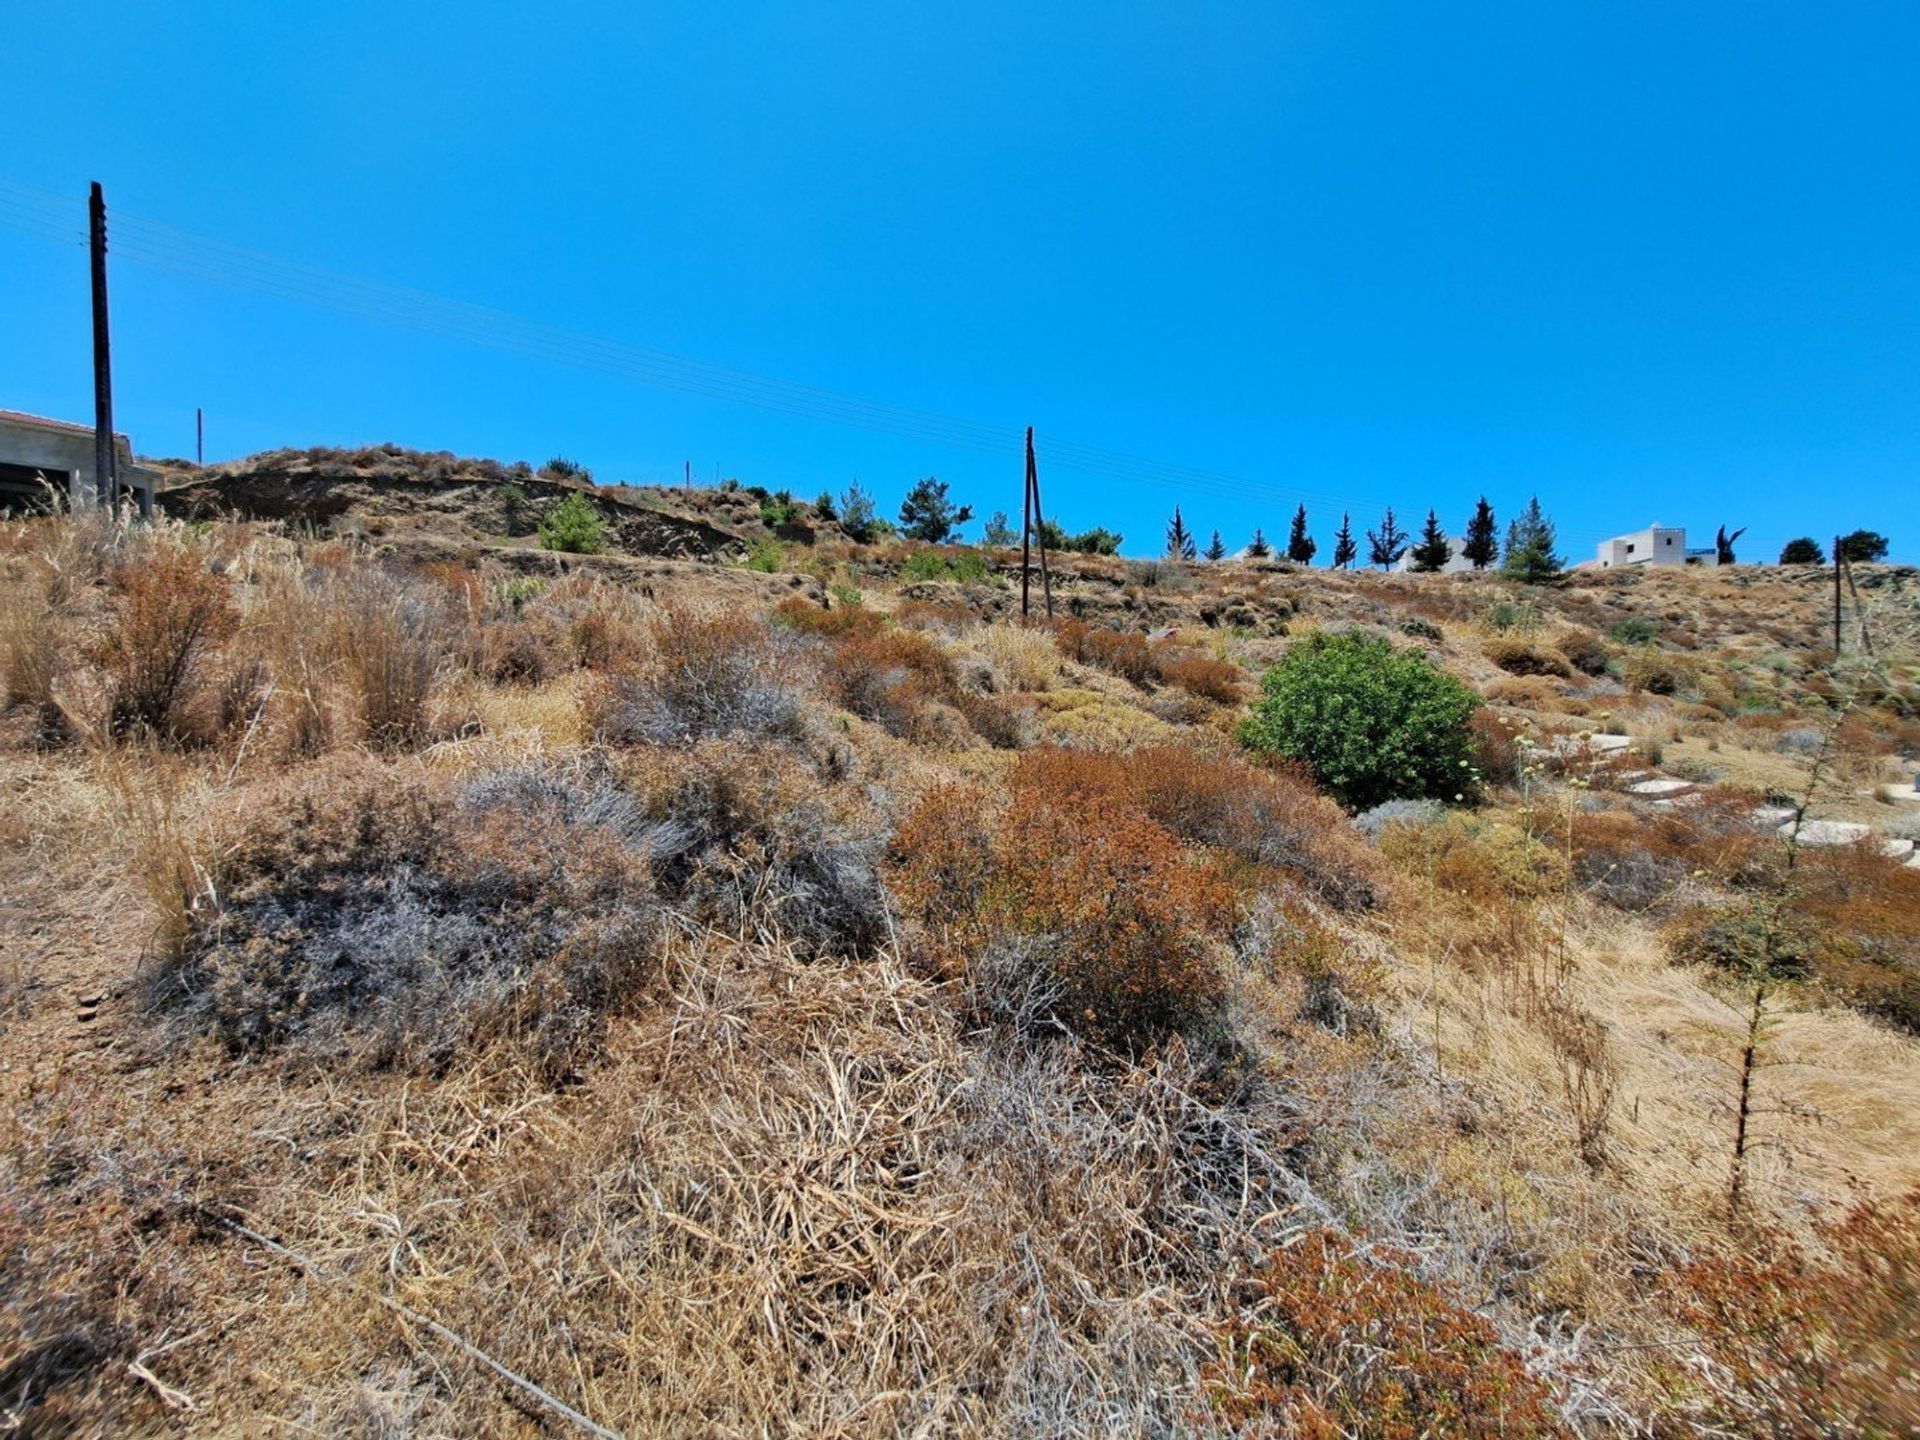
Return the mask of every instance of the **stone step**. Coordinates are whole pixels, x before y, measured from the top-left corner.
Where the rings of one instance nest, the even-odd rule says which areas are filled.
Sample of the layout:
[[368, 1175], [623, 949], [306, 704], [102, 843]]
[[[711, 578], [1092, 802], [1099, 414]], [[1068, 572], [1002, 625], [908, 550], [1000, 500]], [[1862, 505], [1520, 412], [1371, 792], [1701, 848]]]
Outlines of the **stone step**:
[[[1861, 823], [1830, 820], [1808, 820], [1801, 826], [1798, 841], [1803, 846], [1834, 846], [1855, 844], [1867, 838], [1871, 827]], [[1778, 832], [1783, 838], [1792, 838], [1793, 825], [1790, 821], [1779, 827]]]

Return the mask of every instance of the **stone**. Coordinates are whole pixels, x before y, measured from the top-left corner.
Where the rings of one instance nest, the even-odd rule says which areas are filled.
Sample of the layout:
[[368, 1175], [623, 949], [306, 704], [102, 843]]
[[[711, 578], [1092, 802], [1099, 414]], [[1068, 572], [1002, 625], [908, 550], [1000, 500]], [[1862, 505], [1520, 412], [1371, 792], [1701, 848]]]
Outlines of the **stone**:
[[1895, 860], [1905, 860], [1914, 855], [1916, 844], [1912, 839], [1896, 838], [1883, 841], [1879, 851], [1884, 857]]
[[[1855, 844], [1867, 838], [1871, 827], [1861, 823], [1830, 820], [1809, 820], [1802, 825], [1798, 839], [1800, 844], [1810, 846], [1835, 846]], [[1779, 827], [1778, 833], [1784, 838], [1792, 838], [1793, 825], [1790, 821]]]
[[1629, 794], [1652, 798], [1670, 798], [1685, 794], [1694, 789], [1694, 782], [1669, 777], [1643, 780], [1627, 786]]
[[1751, 813], [1755, 823], [1764, 827], [1776, 827], [1793, 819], [1794, 811], [1791, 807], [1779, 806], [1759, 806]]

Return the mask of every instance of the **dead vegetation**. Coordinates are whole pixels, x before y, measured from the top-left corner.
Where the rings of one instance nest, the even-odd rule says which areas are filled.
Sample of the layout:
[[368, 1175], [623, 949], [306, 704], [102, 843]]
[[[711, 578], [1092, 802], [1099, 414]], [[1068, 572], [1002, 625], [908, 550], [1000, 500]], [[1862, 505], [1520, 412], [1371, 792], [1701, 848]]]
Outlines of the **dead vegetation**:
[[[132, 533], [40, 520], [0, 534], [4, 728], [0, 1009], [0, 1414], [27, 1433], [828, 1434], [1491, 1434], [1900, 1431], [1912, 1353], [1908, 1131], [1916, 874], [1863, 847], [1802, 851], [1789, 887], [1755, 806], [1806, 772], [1778, 740], [1815, 721], [1841, 813], [1911, 739], [1911, 674], [1890, 669], [1837, 727], [1819, 669], [1775, 655], [1801, 617], [1649, 604], [1641, 586], [1579, 582], [1495, 615], [1480, 584], [1314, 574], [1229, 564], [1166, 584], [1099, 556], [1062, 565], [1059, 623], [1011, 624], [996, 584], [884, 579], [901, 557], [828, 539], [765, 590], [720, 565], [664, 571], [644, 588], [601, 564], [547, 570], [241, 523]], [[1354, 820], [1289, 765], [1256, 763], [1230, 739], [1253, 679], [1299, 635], [1336, 623], [1400, 634], [1506, 701], [1476, 720], [1481, 793], [1452, 807], [1394, 801]], [[1752, 1206], [1731, 1226], [1723, 1206], [1738, 1012], [1722, 965], [1753, 938], [1730, 918], [1760, 895], [1783, 897], [1798, 929], [1770, 929], [1769, 1046], [1824, 1059], [1818, 1137], [1776, 1124], [1751, 1163]], [[1649, 752], [1600, 760], [1558, 746], [1581, 726], [1627, 729], [1736, 772], [1663, 810], [1621, 789]], [[322, 458], [359, 478], [404, 461], [423, 488], [506, 482], [381, 451]], [[1868, 1201], [1810, 1223], [1790, 1191], [1850, 1204], [1848, 1155]], [[1641, 609], [1659, 616], [1656, 638], [1608, 639]]]

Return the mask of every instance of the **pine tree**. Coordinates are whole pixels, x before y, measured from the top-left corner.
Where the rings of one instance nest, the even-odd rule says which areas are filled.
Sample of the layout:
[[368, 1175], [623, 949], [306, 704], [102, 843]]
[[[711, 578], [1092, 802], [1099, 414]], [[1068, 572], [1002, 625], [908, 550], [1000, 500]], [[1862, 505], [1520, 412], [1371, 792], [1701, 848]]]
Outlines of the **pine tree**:
[[1262, 529], [1256, 528], [1252, 539], [1247, 546], [1246, 553], [1249, 558], [1264, 559], [1271, 555], [1271, 546], [1265, 541]]
[[1346, 569], [1358, 555], [1358, 547], [1351, 534], [1349, 516], [1343, 513], [1342, 524], [1336, 536], [1334, 549], [1330, 563], [1331, 568]]
[[1564, 562], [1554, 551], [1556, 540], [1555, 529], [1534, 496], [1523, 512], [1509, 527], [1503, 573], [1508, 578], [1529, 584], [1543, 584], [1558, 578]]
[[1211, 562], [1218, 562], [1226, 556], [1227, 551], [1219, 531], [1215, 530], [1212, 534], [1211, 541], [1205, 553], [1206, 558]]
[[1438, 525], [1436, 512], [1430, 509], [1420, 542], [1411, 550], [1412, 568], [1416, 572], [1433, 573], [1441, 571], [1452, 557], [1453, 549], [1451, 542]]
[[1407, 549], [1408, 535], [1398, 529], [1393, 510], [1390, 506], [1386, 510], [1380, 531], [1367, 531], [1370, 562], [1387, 570], [1398, 561]]
[[937, 544], [946, 542], [959, 528], [972, 518], [971, 506], [955, 506], [948, 499], [949, 485], [930, 476], [917, 482], [909, 491], [900, 509], [901, 531], [908, 539]]
[[1462, 557], [1471, 562], [1476, 570], [1487, 568], [1499, 559], [1498, 533], [1493, 509], [1483, 495], [1478, 501], [1474, 513], [1467, 526], [1461, 553]]
[[1308, 533], [1306, 508], [1303, 503], [1298, 508], [1294, 517], [1287, 545], [1287, 557], [1296, 563], [1309, 564], [1317, 550], [1317, 544]]
[[1809, 537], [1802, 537], [1791, 540], [1783, 547], [1778, 563], [1782, 565], [1825, 565], [1827, 555], [1819, 542]]
[[1196, 558], [1196, 544], [1190, 531], [1185, 527], [1180, 510], [1177, 505], [1166, 530], [1166, 554], [1172, 558], [1190, 560]]
[[983, 538], [985, 545], [997, 547], [1010, 547], [1020, 540], [1020, 534], [1012, 530], [1006, 511], [996, 511], [986, 522]]

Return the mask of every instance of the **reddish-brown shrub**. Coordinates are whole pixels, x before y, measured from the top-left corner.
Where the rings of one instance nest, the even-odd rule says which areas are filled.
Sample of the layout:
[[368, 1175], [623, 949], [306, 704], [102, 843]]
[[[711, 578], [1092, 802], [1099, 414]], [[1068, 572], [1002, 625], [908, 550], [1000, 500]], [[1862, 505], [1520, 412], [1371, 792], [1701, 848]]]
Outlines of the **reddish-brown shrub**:
[[1145, 685], [1158, 674], [1150, 647], [1142, 635], [1092, 626], [1076, 618], [1066, 618], [1055, 623], [1055, 641], [1062, 654], [1068, 658], [1101, 669], [1138, 685]]
[[1475, 768], [1484, 784], [1510, 785], [1518, 782], [1522, 761], [1520, 748], [1516, 743], [1524, 727], [1518, 718], [1482, 707], [1475, 712], [1470, 721], [1474, 742]]
[[1343, 812], [1293, 766], [1257, 768], [1239, 760], [1178, 745], [1146, 747], [1127, 753], [1052, 749], [1035, 750], [1022, 756], [1009, 782], [1019, 796], [1069, 808], [1134, 808], [1186, 841], [1218, 848], [1249, 862], [1283, 868], [1325, 900], [1345, 908], [1365, 908], [1376, 901], [1379, 865], [1371, 851], [1353, 836]]
[[1816, 1228], [1816, 1247], [1805, 1246], [1777, 1231], [1762, 1230], [1739, 1246], [1703, 1255], [1671, 1277], [1680, 1318], [1698, 1328], [1728, 1425], [1742, 1432], [1787, 1435], [1907, 1435], [1920, 1433], [1920, 1393], [1912, 1382], [1920, 1367], [1920, 1190], [1897, 1199], [1868, 1203]]
[[824, 678], [830, 694], [850, 711], [881, 726], [893, 735], [933, 740], [939, 738], [936, 704], [956, 710], [980, 737], [1001, 748], [1017, 748], [1026, 737], [1019, 717], [998, 699], [963, 688], [953, 658], [927, 635], [914, 631], [888, 630], [871, 633], [852, 632], [841, 639], [827, 661]]
[[842, 605], [828, 609], [797, 596], [788, 596], [774, 608], [775, 622], [804, 633], [834, 638], [856, 635], [875, 635], [886, 628], [887, 616], [861, 605]]
[[1443, 1290], [1410, 1272], [1414, 1257], [1375, 1247], [1359, 1254], [1348, 1240], [1318, 1229], [1275, 1253], [1244, 1288], [1240, 1312], [1220, 1333], [1226, 1354], [1208, 1372], [1214, 1410], [1241, 1434], [1335, 1440], [1357, 1437], [1405, 1440], [1421, 1436], [1521, 1437], [1566, 1435], [1544, 1386], [1529, 1374], [1521, 1357], [1502, 1346], [1492, 1326]]
[[979, 618], [972, 609], [963, 604], [934, 602], [909, 598], [896, 607], [893, 618], [897, 624], [905, 628], [917, 630], [941, 630], [956, 631], [977, 622]]
[[1604, 675], [1612, 653], [1602, 638], [1590, 630], [1576, 629], [1561, 637], [1557, 647], [1560, 653], [1575, 670], [1590, 676]]
[[118, 735], [141, 730], [166, 740], [182, 739], [187, 730], [186, 708], [201, 680], [204, 657], [237, 629], [238, 619], [226, 577], [208, 572], [200, 556], [185, 548], [158, 543], [121, 566], [112, 578], [113, 605], [110, 624], [96, 651], [96, 659], [108, 676], [109, 727]]
[[1204, 656], [1185, 654], [1162, 655], [1156, 659], [1156, 667], [1162, 681], [1176, 686], [1197, 697], [1221, 704], [1237, 704], [1243, 698], [1241, 688], [1242, 674], [1238, 667], [1228, 662]]
[[920, 924], [937, 959], [963, 972], [991, 947], [1017, 937], [1033, 937], [1060, 992], [1063, 1017], [1101, 1043], [1129, 1048], [1193, 1023], [1212, 1011], [1225, 991], [1220, 958], [1233, 924], [1232, 890], [1213, 861], [1190, 853], [1172, 833], [1130, 808], [1069, 807], [1028, 798], [1000, 814], [987, 793], [973, 787], [946, 787], [930, 792], [912, 812], [895, 839], [895, 889], [905, 913]]

